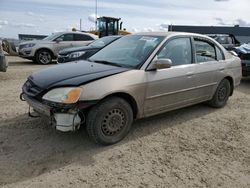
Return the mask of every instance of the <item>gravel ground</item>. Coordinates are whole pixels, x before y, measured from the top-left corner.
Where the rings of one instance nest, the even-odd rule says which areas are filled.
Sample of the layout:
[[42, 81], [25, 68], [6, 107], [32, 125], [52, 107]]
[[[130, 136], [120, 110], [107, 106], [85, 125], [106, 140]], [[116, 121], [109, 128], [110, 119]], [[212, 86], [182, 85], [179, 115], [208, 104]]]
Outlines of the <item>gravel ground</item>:
[[233, 187], [250, 187], [250, 117], [249, 113], [250, 99], [250, 79], [243, 79], [242, 84], [238, 87], [226, 106], [222, 109], [214, 109], [202, 104], [160, 115], [135, 122], [130, 134], [118, 144], [106, 147], [98, 146], [89, 140], [85, 131], [80, 131], [76, 133], [65, 133], [55, 132], [43, 118], [29, 118], [27, 114], [28, 107], [25, 102], [19, 101], [19, 94], [27, 76], [33, 71], [52, 65], [37, 65], [31, 62], [15, 57], [8, 57], [10, 63], [7, 73], [0, 73], [0, 182], [0, 186], [7, 187], [109, 187]]

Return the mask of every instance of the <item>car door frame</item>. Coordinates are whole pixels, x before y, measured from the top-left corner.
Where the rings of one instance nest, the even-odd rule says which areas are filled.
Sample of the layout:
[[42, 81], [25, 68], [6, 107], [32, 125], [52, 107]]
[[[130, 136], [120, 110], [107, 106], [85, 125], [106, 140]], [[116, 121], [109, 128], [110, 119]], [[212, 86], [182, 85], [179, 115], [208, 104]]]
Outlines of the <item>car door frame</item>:
[[[145, 93], [144, 105], [143, 109], [144, 113], [144, 116], [149, 116], [163, 112], [172, 110], [193, 104], [193, 97], [188, 98], [188, 96], [192, 96], [191, 94], [193, 91], [195, 86], [193, 84], [193, 73], [195, 64], [194, 53], [193, 45], [191, 39], [192, 36], [188, 35], [181, 35], [177, 36], [170, 37], [165, 41], [160, 46], [154, 54], [147, 66], [145, 70], [145, 76], [147, 81]], [[147, 69], [154, 59], [159, 52], [171, 41], [180, 38], [187, 38], [190, 40], [191, 60], [191, 64], [177, 65], [167, 69], [152, 71], [147, 70]], [[164, 92], [160, 94], [156, 94], [157, 91], [150, 91], [152, 87], [159, 88], [160, 84], [158, 84], [158, 87], [156, 82], [161, 82], [165, 79], [154, 80], [154, 77], [161, 77], [163, 73], [173, 72], [176, 71], [180, 73], [179, 77], [166, 77], [166, 80], [169, 81], [169, 88], [174, 88], [173, 83], [175, 84], [172, 79], [185, 78], [190, 85], [187, 84], [187, 87], [183, 89], [181, 87]], [[168, 102], [175, 97], [174, 95], [179, 98], [184, 100], [178, 102], [174, 101], [172, 104]], [[154, 84], [153, 86], [150, 84]], [[180, 80], [177, 81], [180, 82]]]
[[57, 42], [56, 40], [62, 36], [64, 35], [71, 34], [73, 36], [73, 40], [74, 40], [74, 34], [72, 33], [64, 33], [54, 39], [53, 41], [55, 46], [54, 49], [55, 49], [55, 53], [58, 54], [59, 52], [60, 51], [64, 49], [72, 47], [72, 43], [75, 41], [64, 41]]
[[[223, 52], [219, 46], [213, 41], [205, 37], [197, 36], [193, 36], [192, 39], [193, 49], [194, 49], [193, 53], [195, 60], [195, 65], [196, 63], [195, 69], [194, 76], [195, 74], [194, 80], [197, 86], [196, 89], [197, 94], [201, 95], [201, 101], [199, 102], [205, 101], [211, 99], [218, 84], [218, 76], [219, 72], [224, 71], [225, 65], [223, 64], [225, 61], [225, 56]], [[196, 38], [200, 41], [206, 42], [214, 47], [216, 59], [215, 61], [197, 62], [196, 53], [195, 38]], [[220, 50], [223, 56], [223, 60], [218, 60], [218, 56], [217, 52], [216, 47]]]
[[[74, 33], [73, 36], [74, 41], [72, 41], [72, 47], [77, 47], [86, 46], [95, 40], [94, 38], [88, 35], [83, 33], [84, 34], [78, 33]], [[93, 40], [76, 40], [76, 36], [78, 35], [84, 35], [86, 37], [87, 36]]]

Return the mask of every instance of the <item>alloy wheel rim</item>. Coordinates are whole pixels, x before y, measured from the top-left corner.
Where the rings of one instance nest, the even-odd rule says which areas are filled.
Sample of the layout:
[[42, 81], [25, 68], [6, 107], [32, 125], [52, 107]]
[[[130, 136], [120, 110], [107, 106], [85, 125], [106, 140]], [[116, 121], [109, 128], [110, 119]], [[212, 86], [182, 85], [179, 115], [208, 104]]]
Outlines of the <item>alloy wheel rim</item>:
[[107, 136], [113, 136], [117, 134], [124, 128], [126, 121], [125, 115], [123, 111], [120, 109], [112, 109], [105, 115], [103, 119], [101, 128], [104, 135]]
[[41, 52], [39, 55], [39, 61], [44, 64], [48, 64], [51, 60], [51, 56], [49, 52]]

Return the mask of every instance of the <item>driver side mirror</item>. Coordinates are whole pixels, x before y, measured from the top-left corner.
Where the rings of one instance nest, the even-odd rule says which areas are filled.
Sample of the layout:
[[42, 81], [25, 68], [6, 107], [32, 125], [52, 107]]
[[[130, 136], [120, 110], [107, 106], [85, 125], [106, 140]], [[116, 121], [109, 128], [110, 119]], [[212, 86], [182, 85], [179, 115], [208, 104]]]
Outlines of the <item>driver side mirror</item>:
[[56, 43], [62, 42], [64, 40], [62, 38], [58, 38], [54, 41], [56, 41]]
[[147, 70], [151, 71], [154, 70], [159, 70], [169, 68], [172, 66], [172, 62], [171, 59], [155, 59], [157, 60], [153, 60], [151, 64], [149, 66]]

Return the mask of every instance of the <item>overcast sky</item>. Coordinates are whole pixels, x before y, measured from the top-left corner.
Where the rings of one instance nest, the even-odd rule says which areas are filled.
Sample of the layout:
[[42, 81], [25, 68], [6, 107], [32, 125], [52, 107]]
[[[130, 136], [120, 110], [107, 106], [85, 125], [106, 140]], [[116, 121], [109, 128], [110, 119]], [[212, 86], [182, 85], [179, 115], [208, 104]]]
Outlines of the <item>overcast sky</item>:
[[[250, 26], [250, 0], [178, 0], [174, 1], [166, 0], [135, 0], [131, 1], [119, 0], [97, 0], [98, 4], [98, 15], [103, 16], [122, 17], [123, 25], [127, 30], [132, 32], [143, 31], [153, 31], [164, 30], [170, 24], [193, 25], [233, 25], [238, 24], [241, 26]], [[95, 0], [0, 0], [0, 37], [12, 37], [17, 38], [19, 33], [32, 34], [43, 34], [47, 35], [59, 31], [71, 30], [74, 27], [79, 29], [79, 20], [82, 19], [82, 30], [88, 30], [94, 26]]]

